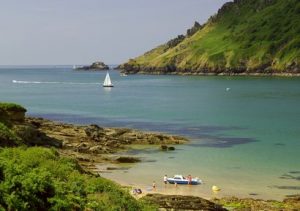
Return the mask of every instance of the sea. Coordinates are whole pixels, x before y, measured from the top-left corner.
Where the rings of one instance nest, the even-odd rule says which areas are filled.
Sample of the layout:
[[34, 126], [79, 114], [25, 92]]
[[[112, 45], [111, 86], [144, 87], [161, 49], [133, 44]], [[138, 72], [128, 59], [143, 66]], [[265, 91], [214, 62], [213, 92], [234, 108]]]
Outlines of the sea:
[[[97, 165], [103, 171], [101, 175], [125, 185], [141, 187], [150, 192], [150, 187], [155, 181], [158, 192], [177, 194], [197, 195], [210, 198], [214, 197], [233, 196], [280, 200], [286, 197], [300, 193], [300, 77], [197, 76], [153, 75], [135, 75], [121, 76], [118, 70], [109, 71], [114, 88], [103, 88], [102, 84], [107, 71], [76, 71], [67, 66], [0, 66], [0, 101], [14, 102], [27, 107], [27, 115], [46, 118], [58, 121], [85, 125], [94, 124], [110, 127], [123, 127], [158, 132], [187, 137], [191, 141], [184, 145], [177, 145], [175, 151], [162, 152], [158, 146], [134, 146], [128, 151], [119, 153], [142, 158], [142, 163], [122, 165], [119, 170], [105, 171], [106, 166], [102, 164]], [[203, 185], [173, 187], [173, 185], [163, 185], [162, 178], [166, 174], [170, 177], [176, 174], [197, 176], [203, 181]], [[210, 190], [213, 185], [217, 186], [222, 190], [217, 193]]]

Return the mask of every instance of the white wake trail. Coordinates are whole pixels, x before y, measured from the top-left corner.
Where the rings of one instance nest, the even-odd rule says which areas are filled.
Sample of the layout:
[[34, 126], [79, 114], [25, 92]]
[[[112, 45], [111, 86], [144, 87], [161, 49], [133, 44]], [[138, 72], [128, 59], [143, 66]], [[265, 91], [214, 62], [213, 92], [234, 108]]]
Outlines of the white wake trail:
[[98, 85], [102, 83], [90, 83], [74, 82], [56, 82], [40, 81], [24, 81], [16, 80], [12, 80], [12, 83], [27, 84], [76, 84], [74, 85], [78, 84], [81, 85], [96, 84]]

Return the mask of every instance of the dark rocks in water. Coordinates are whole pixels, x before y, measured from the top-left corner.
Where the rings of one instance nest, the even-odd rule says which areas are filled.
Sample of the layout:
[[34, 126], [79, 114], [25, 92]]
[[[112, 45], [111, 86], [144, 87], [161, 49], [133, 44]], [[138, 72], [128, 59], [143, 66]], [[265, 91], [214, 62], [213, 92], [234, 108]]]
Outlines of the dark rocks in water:
[[152, 194], [147, 194], [146, 196], [142, 197], [142, 200], [148, 201], [155, 204], [159, 206], [159, 210], [197, 210], [216, 211], [225, 211], [226, 209], [219, 205], [205, 199], [199, 197], [189, 196], [172, 195]]
[[295, 176], [288, 174], [284, 174], [278, 178], [283, 179], [291, 179], [300, 181], [300, 176]]
[[175, 149], [175, 147], [171, 146], [172, 147], [168, 147], [169, 152], [170, 151], [174, 151]]
[[126, 167], [107, 167], [106, 170], [127, 170], [130, 168]]
[[291, 190], [300, 190], [300, 186], [272, 186], [272, 187], [280, 189]]
[[76, 68], [76, 70], [109, 70], [109, 66], [103, 63], [103, 62], [98, 61], [93, 63], [91, 63], [93, 64], [89, 66], [85, 66]]
[[167, 150], [171, 151], [174, 151], [175, 149], [175, 147], [171, 146], [170, 147], [166, 145], [161, 145], [161, 147], [160, 147], [162, 151], [169, 151]]
[[168, 146], [166, 145], [161, 145], [161, 150], [166, 151], [168, 150]]
[[141, 159], [134, 157], [120, 157], [116, 159], [117, 162], [122, 163], [134, 163], [141, 162]]

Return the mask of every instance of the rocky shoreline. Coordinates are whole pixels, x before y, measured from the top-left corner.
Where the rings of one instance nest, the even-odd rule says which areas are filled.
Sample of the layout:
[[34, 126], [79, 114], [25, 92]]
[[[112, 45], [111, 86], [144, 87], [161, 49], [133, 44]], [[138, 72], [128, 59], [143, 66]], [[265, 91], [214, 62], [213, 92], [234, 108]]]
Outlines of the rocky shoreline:
[[[90, 170], [97, 173], [95, 164], [100, 163], [130, 163], [139, 162], [142, 160], [137, 157], [118, 157], [110, 156], [117, 152], [128, 149], [132, 145], [154, 145], [159, 149], [164, 150], [165, 146], [171, 145], [169, 148], [175, 149], [173, 145], [183, 144], [189, 141], [187, 139], [179, 136], [166, 135], [157, 133], [143, 132], [136, 130], [125, 128], [106, 128], [95, 125], [81, 126], [83, 125], [76, 125], [52, 121], [41, 118], [26, 117], [24, 123], [28, 127], [32, 127], [32, 130], [37, 130], [37, 136], [42, 136], [39, 134], [45, 134], [49, 141], [47, 143], [53, 147], [53, 143], [57, 143], [58, 151], [62, 154], [76, 159], [86, 170]], [[35, 140], [36, 136], [31, 138]]]
[[213, 70], [206, 69], [196, 70], [178, 69], [175, 67], [167, 67], [163, 68], [151, 67], [139, 67], [133, 66], [129, 64], [125, 64], [117, 67], [116, 69], [120, 69], [122, 73], [129, 74], [133, 74], [156, 75], [171, 75], [194, 76], [265, 76], [272, 77], [270, 76], [277, 77], [300, 77], [300, 72], [298, 68], [296, 71], [288, 71], [284, 72], [272, 71], [269, 70], [267, 71], [260, 69], [253, 70], [249, 71], [243, 68], [244, 69], [235, 69], [225, 70], [227, 69]]

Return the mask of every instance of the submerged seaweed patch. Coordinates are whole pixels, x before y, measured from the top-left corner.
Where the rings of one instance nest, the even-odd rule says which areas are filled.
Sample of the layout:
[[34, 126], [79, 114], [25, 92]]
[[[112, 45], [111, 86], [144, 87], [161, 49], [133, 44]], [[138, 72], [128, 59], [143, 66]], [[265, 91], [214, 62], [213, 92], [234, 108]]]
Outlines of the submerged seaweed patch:
[[300, 186], [278, 186], [274, 185], [276, 186], [270, 186], [278, 189], [293, 190], [300, 190]]
[[224, 148], [233, 147], [233, 146], [238, 145], [250, 143], [257, 142], [257, 140], [252, 138], [234, 137], [225, 137], [209, 136], [205, 136], [207, 137], [203, 137], [204, 142], [196, 143], [189, 144], [193, 146], [206, 147]]
[[295, 176], [288, 174], [284, 174], [278, 178], [283, 179], [290, 179], [300, 181], [300, 176]]

